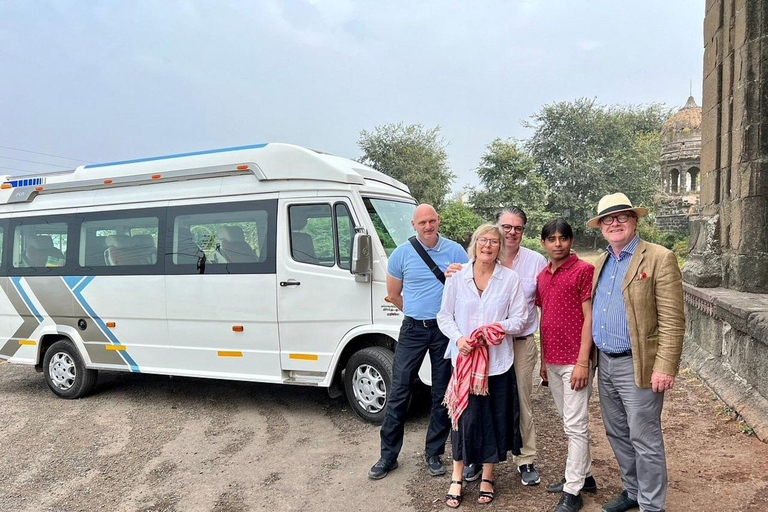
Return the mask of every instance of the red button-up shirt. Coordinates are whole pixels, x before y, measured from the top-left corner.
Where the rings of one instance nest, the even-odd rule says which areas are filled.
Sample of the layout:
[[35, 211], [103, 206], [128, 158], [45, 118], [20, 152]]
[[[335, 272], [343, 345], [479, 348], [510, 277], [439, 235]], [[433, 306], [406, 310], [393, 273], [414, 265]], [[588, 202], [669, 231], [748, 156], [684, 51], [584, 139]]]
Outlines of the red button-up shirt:
[[564, 365], [576, 364], [581, 344], [581, 333], [584, 320], [582, 303], [590, 298], [594, 266], [578, 258], [573, 252], [569, 259], [553, 272], [551, 261], [537, 277], [536, 305], [541, 307], [541, 343], [545, 364]]

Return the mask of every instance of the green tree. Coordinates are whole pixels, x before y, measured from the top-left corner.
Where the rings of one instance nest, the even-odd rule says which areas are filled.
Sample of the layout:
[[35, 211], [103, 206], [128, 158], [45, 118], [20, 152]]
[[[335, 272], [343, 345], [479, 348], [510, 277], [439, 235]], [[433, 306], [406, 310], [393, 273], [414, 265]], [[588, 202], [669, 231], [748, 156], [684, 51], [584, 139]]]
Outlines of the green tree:
[[370, 166], [402, 182], [408, 186], [412, 195], [421, 203], [429, 203], [439, 210], [444, 202], [455, 176], [447, 164], [446, 142], [440, 136], [440, 126], [426, 130], [421, 124], [407, 125], [399, 123], [376, 126], [372, 132], [362, 130], [357, 144], [363, 152], [360, 162]]
[[596, 104], [594, 100], [580, 99], [573, 102], [560, 102], [546, 105], [532, 117], [533, 122], [524, 124], [536, 130], [526, 145], [536, 164], [537, 172], [545, 179], [548, 188], [547, 209], [551, 214], [566, 217], [577, 233], [584, 233], [586, 221], [594, 215], [596, 204], [603, 195], [620, 191], [626, 194], [634, 204], [652, 208], [654, 195], [658, 187], [658, 163], [661, 147], [659, 135], [661, 127], [669, 112], [657, 104], [646, 106], [607, 106]]
[[536, 164], [514, 140], [504, 140], [497, 138], [486, 147], [486, 152], [482, 155], [477, 172], [481, 185], [480, 189], [470, 189], [470, 202], [475, 210], [485, 218], [491, 219], [504, 207], [517, 206], [524, 209], [528, 218], [528, 232], [535, 233], [542, 227], [545, 218], [546, 182], [536, 171]]
[[476, 213], [468, 206], [459, 201], [452, 200], [445, 203], [440, 212], [440, 233], [444, 236], [457, 242], [466, 247], [474, 231], [479, 225], [483, 223], [483, 218]]

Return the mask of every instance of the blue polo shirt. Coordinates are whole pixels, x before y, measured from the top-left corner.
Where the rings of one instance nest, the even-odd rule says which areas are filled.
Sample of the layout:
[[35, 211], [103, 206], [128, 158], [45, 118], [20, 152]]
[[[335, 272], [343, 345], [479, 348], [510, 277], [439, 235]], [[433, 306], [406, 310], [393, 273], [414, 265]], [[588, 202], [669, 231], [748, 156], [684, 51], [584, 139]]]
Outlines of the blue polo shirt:
[[618, 258], [614, 254], [612, 248], [608, 246], [608, 256], [598, 280], [593, 301], [593, 317], [592, 330], [594, 343], [600, 351], [612, 353], [620, 353], [631, 349], [626, 309], [622, 292], [622, 283], [628, 269], [630, 262], [639, 242], [637, 234], [620, 252]]
[[[395, 248], [388, 261], [387, 273], [393, 277], [403, 281], [403, 305], [405, 315], [420, 320], [435, 319], [440, 308], [443, 291], [443, 285], [432, 272], [413, 247], [409, 241]], [[457, 243], [439, 235], [438, 241], [434, 248], [429, 248], [422, 243], [422, 247], [444, 273], [451, 263], [467, 263], [469, 258], [465, 250]]]

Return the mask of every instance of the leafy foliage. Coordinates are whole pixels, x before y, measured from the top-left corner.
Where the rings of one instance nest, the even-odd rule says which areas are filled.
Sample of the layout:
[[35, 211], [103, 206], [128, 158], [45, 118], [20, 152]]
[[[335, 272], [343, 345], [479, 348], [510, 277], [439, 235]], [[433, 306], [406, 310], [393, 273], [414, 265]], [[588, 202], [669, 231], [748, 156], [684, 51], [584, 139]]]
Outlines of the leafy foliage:
[[441, 220], [440, 225], [440, 233], [444, 236], [461, 244], [466, 247], [470, 240], [472, 234], [477, 227], [483, 223], [483, 218], [476, 213], [468, 206], [458, 201], [448, 201], [445, 206], [441, 209], [440, 216]]
[[652, 206], [654, 194], [658, 187], [658, 160], [661, 150], [659, 134], [661, 126], [670, 113], [657, 104], [644, 107], [630, 106], [606, 106], [596, 104], [594, 100], [580, 99], [573, 102], [560, 102], [544, 106], [533, 118], [533, 123], [525, 123], [536, 131], [527, 144], [531, 157], [535, 161], [538, 174], [546, 181], [548, 188], [547, 209], [551, 214], [566, 217], [577, 233], [584, 232], [586, 222], [594, 213], [596, 204], [603, 195], [620, 191], [624, 193], [637, 205]]
[[536, 171], [536, 164], [515, 141], [497, 138], [487, 146], [486, 151], [481, 158], [477, 173], [483, 188], [470, 190], [470, 201], [474, 209], [485, 218], [491, 219], [504, 207], [518, 206], [524, 209], [528, 218], [528, 227], [531, 232], [538, 232], [545, 220], [546, 182]]
[[362, 130], [357, 144], [363, 152], [360, 162], [370, 166], [406, 184], [410, 189], [411, 194], [421, 203], [428, 203], [440, 210], [455, 178], [447, 163], [446, 143], [440, 135], [440, 126], [427, 130], [421, 124], [407, 125], [399, 123], [376, 126], [372, 132]]

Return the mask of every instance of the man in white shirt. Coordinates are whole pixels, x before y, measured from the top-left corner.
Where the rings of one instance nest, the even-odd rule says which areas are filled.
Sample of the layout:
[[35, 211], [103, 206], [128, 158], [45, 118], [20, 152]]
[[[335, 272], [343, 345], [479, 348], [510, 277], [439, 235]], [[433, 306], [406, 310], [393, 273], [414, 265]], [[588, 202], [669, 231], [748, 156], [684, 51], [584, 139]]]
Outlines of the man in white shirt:
[[531, 397], [533, 389], [533, 375], [538, 358], [536, 342], [533, 335], [539, 327], [538, 313], [535, 304], [537, 275], [547, 266], [546, 258], [539, 253], [520, 246], [527, 221], [527, 216], [521, 208], [511, 207], [502, 211], [497, 217], [497, 222], [505, 235], [507, 254], [503, 265], [517, 272], [520, 277], [528, 311], [528, 318], [519, 336], [515, 337], [514, 346], [514, 366], [516, 374], [520, 407], [520, 426], [523, 443], [521, 454], [513, 459], [521, 476], [522, 484], [528, 486], [540, 484], [540, 478], [534, 464], [536, 456], [536, 439], [531, 404]]

